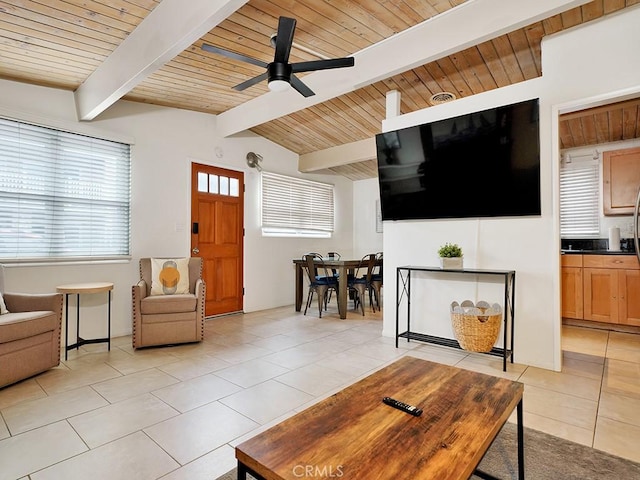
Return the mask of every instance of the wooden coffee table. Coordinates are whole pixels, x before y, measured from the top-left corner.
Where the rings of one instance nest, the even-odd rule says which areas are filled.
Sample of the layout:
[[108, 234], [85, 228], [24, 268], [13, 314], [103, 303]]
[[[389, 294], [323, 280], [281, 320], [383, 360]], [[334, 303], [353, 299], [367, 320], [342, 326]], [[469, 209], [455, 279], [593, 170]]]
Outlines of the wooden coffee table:
[[[513, 410], [517, 408], [518, 452], [518, 472], [520, 480], [524, 480], [524, 464], [522, 410], [523, 384], [518, 382], [409, 357], [405, 357], [237, 446], [238, 479], [246, 479], [247, 472], [259, 479], [270, 480], [278, 479], [325, 478], [398, 480], [405, 479], [467, 479], [473, 474], [486, 478], [495, 478], [477, 470], [477, 466]], [[422, 416], [416, 417], [382, 403], [385, 395], [423, 409]]]

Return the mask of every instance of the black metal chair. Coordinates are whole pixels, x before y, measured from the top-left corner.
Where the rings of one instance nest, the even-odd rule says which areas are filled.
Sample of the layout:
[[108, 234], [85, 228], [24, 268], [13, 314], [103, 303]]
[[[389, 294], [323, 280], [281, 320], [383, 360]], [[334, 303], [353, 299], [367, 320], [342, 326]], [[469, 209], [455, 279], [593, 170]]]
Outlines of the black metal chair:
[[[330, 260], [340, 260], [341, 256], [338, 252], [328, 252], [327, 255], [327, 259]], [[335, 268], [331, 268], [331, 271], [334, 277], [337, 279], [339, 278], [339, 274], [337, 269]], [[331, 291], [330, 289], [329, 294], [328, 300], [330, 303], [331, 299]]]
[[305, 306], [304, 315], [306, 315], [308, 309], [313, 299], [313, 294], [317, 293], [319, 313], [321, 319], [323, 303], [325, 311], [327, 310], [328, 294], [331, 290], [335, 290], [337, 298], [338, 292], [338, 282], [336, 277], [330, 275], [324, 263], [323, 257], [316, 253], [309, 253], [302, 256], [303, 266], [307, 274], [309, 281], [309, 287], [306, 305]]
[[[376, 261], [376, 254], [366, 254], [361, 260], [353, 276], [349, 275], [347, 284], [348, 290], [354, 292], [355, 309], [360, 305], [362, 314], [364, 317], [364, 308], [365, 294], [369, 291], [370, 305], [375, 313], [375, 306], [371, 300], [372, 292], [371, 278]], [[361, 277], [361, 272], [364, 272]]]
[[[372, 291], [379, 311], [380, 309], [380, 301], [381, 289], [383, 285], [383, 252], [378, 252], [375, 254], [376, 260], [371, 278], [371, 283], [370, 296]], [[371, 303], [371, 296], [370, 301]]]

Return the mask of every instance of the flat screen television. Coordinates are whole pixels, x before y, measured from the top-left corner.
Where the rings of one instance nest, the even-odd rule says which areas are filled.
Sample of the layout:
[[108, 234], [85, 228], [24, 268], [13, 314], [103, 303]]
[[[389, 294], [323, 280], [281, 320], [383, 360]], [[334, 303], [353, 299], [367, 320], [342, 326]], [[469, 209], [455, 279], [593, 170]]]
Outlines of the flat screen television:
[[540, 196], [539, 99], [533, 99], [376, 135], [377, 154], [382, 220], [395, 220], [484, 217], [541, 215]]

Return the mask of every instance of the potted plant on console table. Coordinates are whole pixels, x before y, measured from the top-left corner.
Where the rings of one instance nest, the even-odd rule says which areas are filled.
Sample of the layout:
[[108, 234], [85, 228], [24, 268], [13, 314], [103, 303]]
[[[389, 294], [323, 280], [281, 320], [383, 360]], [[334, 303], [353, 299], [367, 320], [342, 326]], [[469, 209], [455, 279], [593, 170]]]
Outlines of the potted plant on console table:
[[463, 255], [461, 247], [457, 244], [446, 243], [440, 247], [438, 251], [438, 254], [440, 258], [440, 264], [441, 268], [446, 269], [463, 269]]

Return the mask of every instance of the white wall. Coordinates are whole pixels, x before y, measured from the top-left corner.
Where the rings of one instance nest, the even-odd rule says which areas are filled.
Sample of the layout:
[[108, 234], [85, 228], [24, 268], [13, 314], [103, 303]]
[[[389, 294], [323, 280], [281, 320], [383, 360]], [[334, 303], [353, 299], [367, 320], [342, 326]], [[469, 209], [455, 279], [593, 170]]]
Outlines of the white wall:
[[379, 201], [379, 193], [378, 178], [356, 181], [353, 184], [354, 207], [353, 214], [353, 258], [360, 258], [369, 253], [374, 253], [383, 251], [383, 233], [376, 232], [376, 202]]
[[[557, 114], [583, 104], [590, 105], [619, 96], [638, 94], [640, 63], [636, 50], [640, 40], [640, 8], [633, 7], [604, 19], [560, 33], [543, 41], [543, 77], [387, 120], [382, 123], [384, 132], [536, 97], [540, 97], [541, 175], [542, 216], [536, 217], [426, 221], [384, 222], [385, 274], [384, 335], [395, 335], [395, 288], [388, 287], [395, 284], [396, 267], [402, 265], [437, 265], [437, 247], [446, 241], [459, 243], [463, 249], [465, 266], [490, 269], [516, 269], [516, 308], [515, 361], [558, 371], [561, 367], [558, 193], [558, 176], [559, 164]], [[501, 285], [476, 285], [472, 282], [424, 276], [412, 285], [412, 322], [416, 321], [415, 330], [452, 337], [448, 309], [451, 301], [469, 298], [473, 300], [501, 301]]]
[[[138, 280], [138, 258], [145, 256], [190, 256], [190, 183], [191, 161], [245, 171], [245, 291], [244, 308], [246, 312], [294, 303], [294, 271], [292, 261], [307, 251], [353, 250], [353, 190], [351, 181], [339, 176], [302, 175], [297, 172], [298, 155], [249, 132], [224, 139], [216, 135], [216, 118], [212, 115], [122, 101], [118, 102], [93, 122], [77, 123], [72, 93], [0, 80], [0, 114], [19, 119], [102, 137], [133, 141], [132, 156], [132, 222], [131, 261], [111, 264], [51, 265], [12, 265], [6, 269], [6, 285], [8, 290], [38, 293], [55, 291], [56, 285], [87, 281], [114, 281], [112, 336], [125, 335], [131, 333], [131, 286]], [[334, 239], [297, 239], [265, 238], [260, 235], [260, 213], [259, 209], [260, 177], [256, 171], [246, 167], [244, 155], [251, 150], [264, 156], [264, 170], [308, 178], [335, 184], [337, 220]], [[105, 334], [106, 297], [96, 296], [82, 296], [82, 334], [88, 338]], [[223, 149], [223, 158], [217, 158], [214, 152], [215, 146]]]

